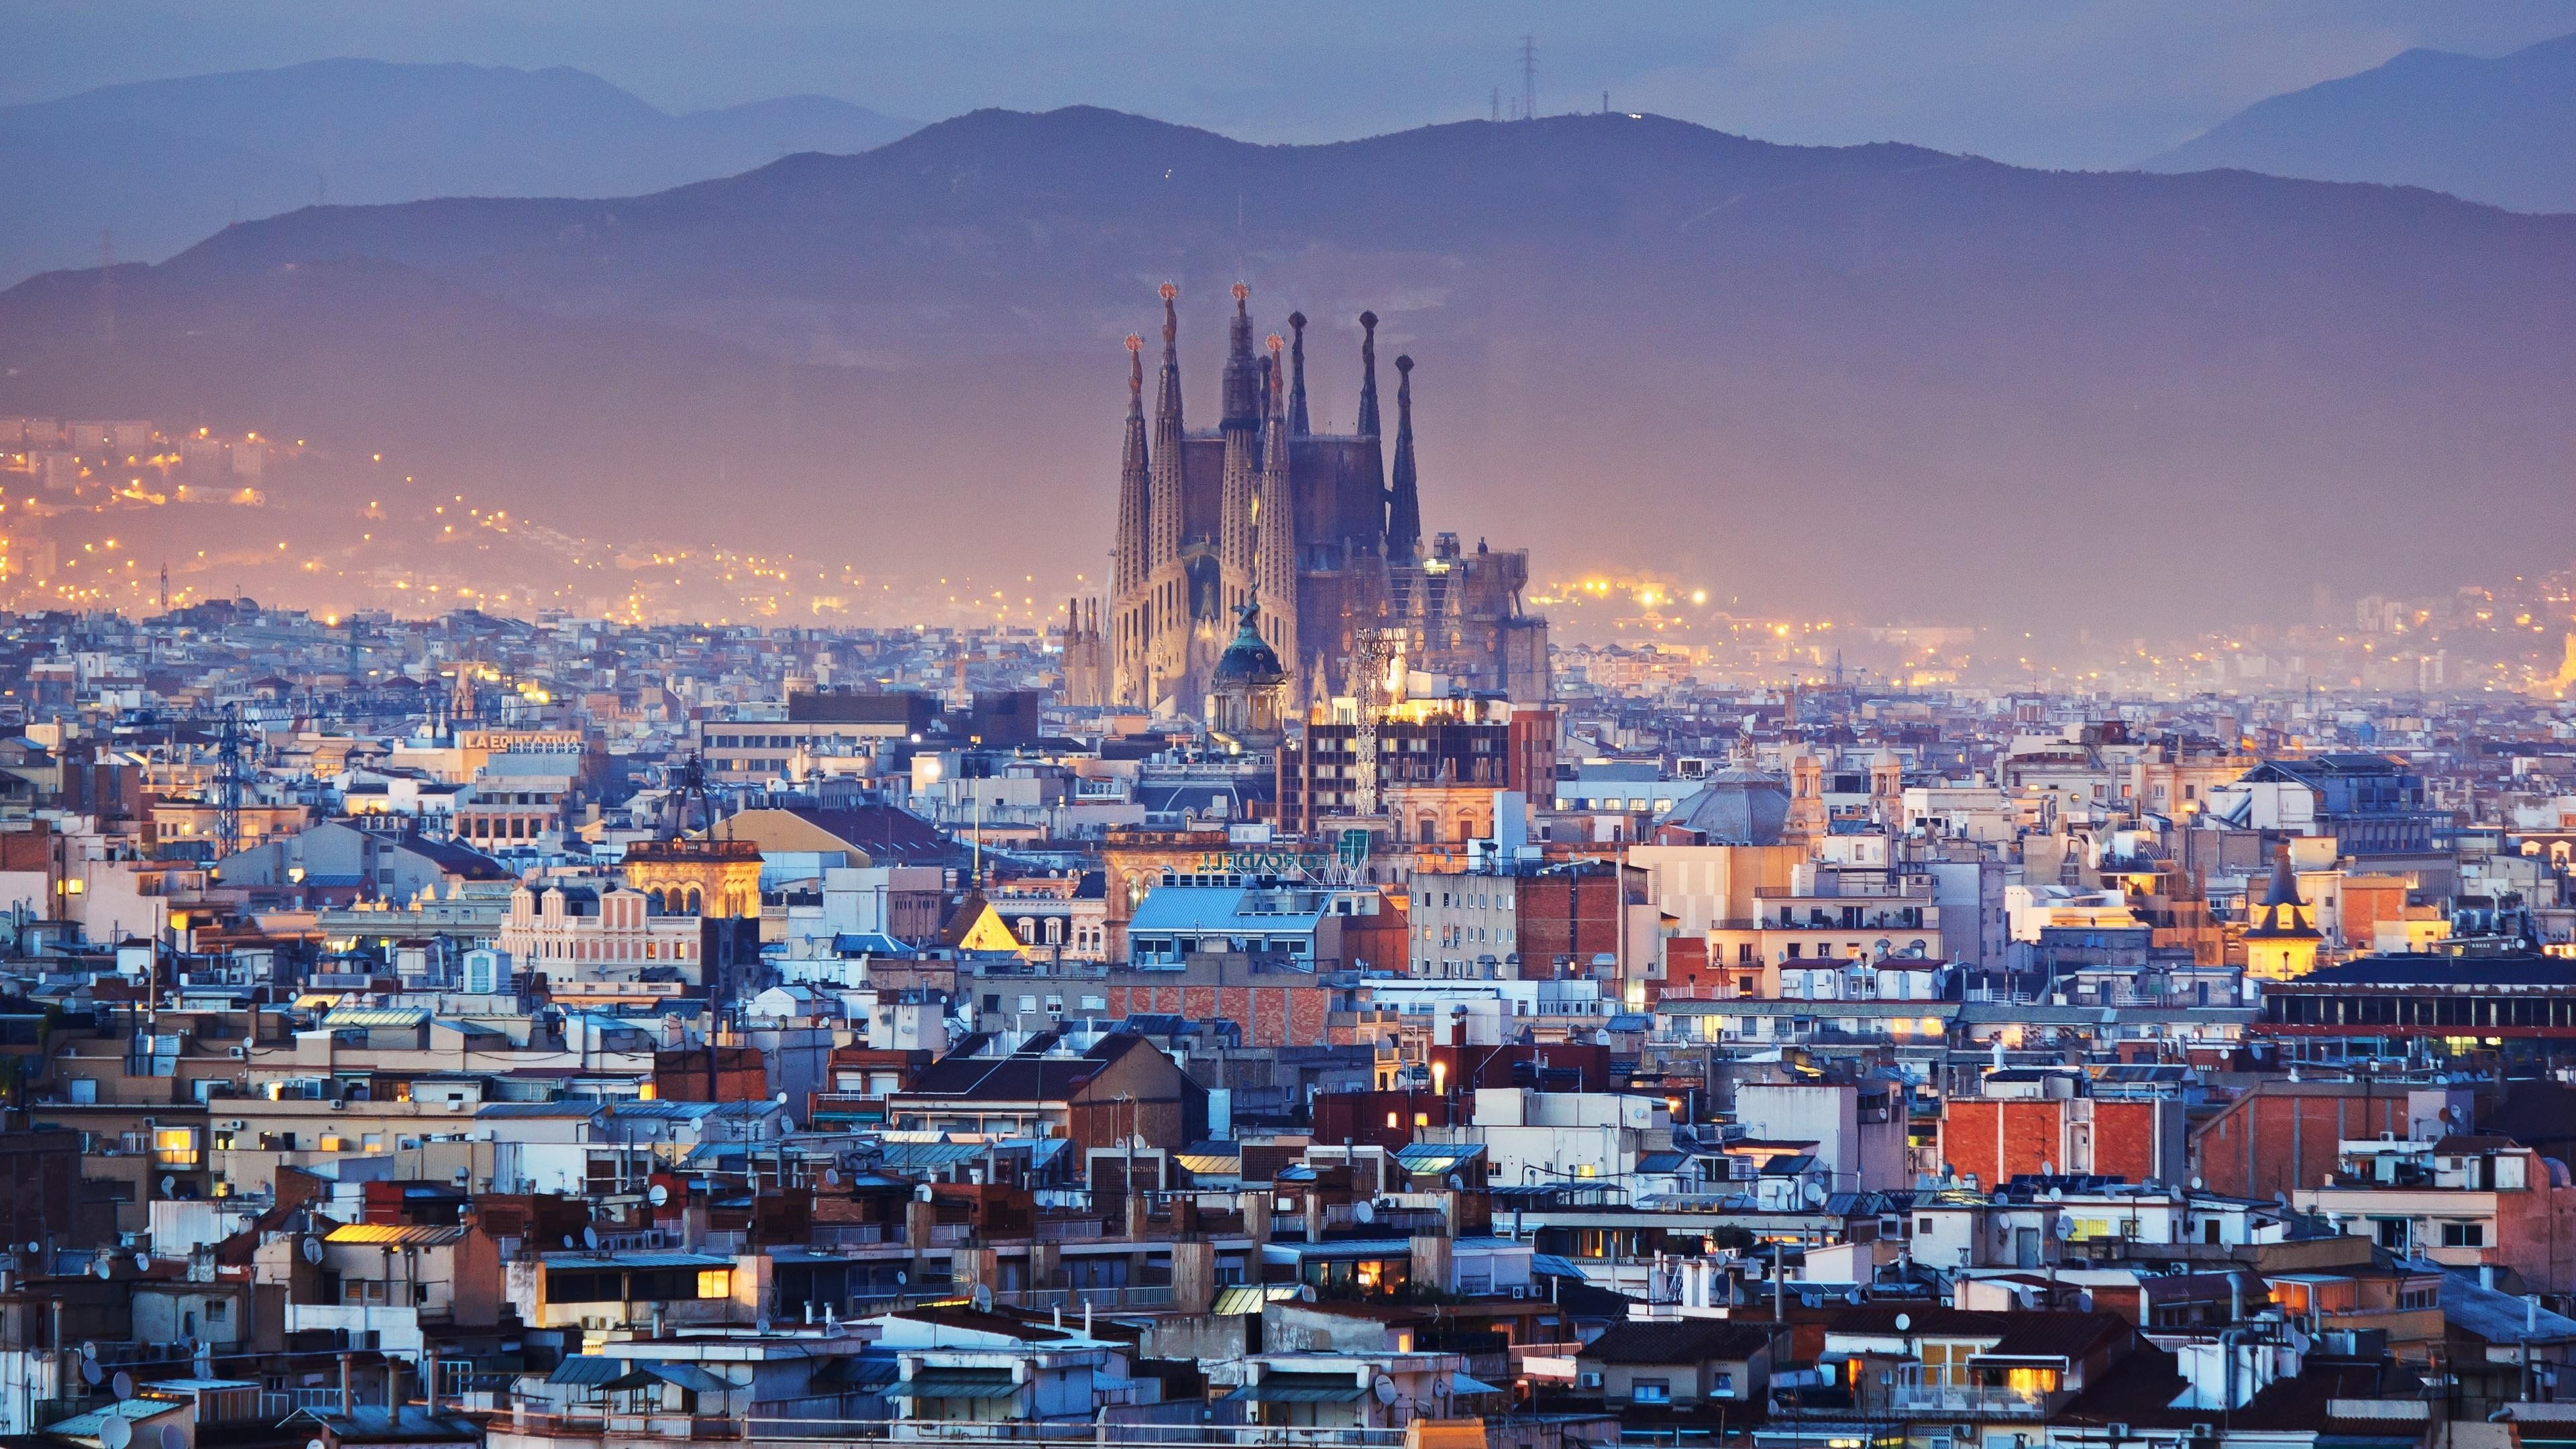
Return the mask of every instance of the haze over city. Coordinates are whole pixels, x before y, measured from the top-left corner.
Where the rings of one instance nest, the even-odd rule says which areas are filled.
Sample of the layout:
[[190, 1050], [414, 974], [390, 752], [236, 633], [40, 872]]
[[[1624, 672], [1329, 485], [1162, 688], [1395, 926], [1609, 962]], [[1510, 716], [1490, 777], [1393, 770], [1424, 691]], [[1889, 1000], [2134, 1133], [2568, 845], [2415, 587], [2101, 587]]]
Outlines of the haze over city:
[[2576, 1412], [2576, 0], [1659, 0], [1286, 6], [811, 0], [20, 0], [0, 10], [0, 1442], [29, 1449], [1644, 1449], [2568, 1449]]

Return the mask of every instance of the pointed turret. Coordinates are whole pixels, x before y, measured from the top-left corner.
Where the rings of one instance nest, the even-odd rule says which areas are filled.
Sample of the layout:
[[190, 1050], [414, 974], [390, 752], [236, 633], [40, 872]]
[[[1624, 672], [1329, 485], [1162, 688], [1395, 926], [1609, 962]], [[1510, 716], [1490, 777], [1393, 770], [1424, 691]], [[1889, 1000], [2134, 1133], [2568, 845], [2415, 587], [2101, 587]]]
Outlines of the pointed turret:
[[1141, 586], [1146, 574], [1150, 527], [1147, 433], [1142, 402], [1141, 336], [1130, 334], [1124, 339], [1131, 356], [1130, 381], [1131, 397], [1127, 413], [1119, 490], [1113, 597], [1123, 597]]
[[1259, 488], [1262, 387], [1252, 345], [1247, 286], [1239, 282], [1231, 289], [1238, 309], [1230, 322], [1228, 355], [1223, 374], [1224, 413], [1220, 424], [1224, 447], [1218, 546], [1221, 588], [1220, 606], [1230, 610], [1241, 607], [1253, 586], [1255, 501]]
[[1414, 366], [1410, 356], [1400, 355], [1394, 363], [1399, 373], [1398, 402], [1399, 417], [1388, 498], [1387, 557], [1400, 560], [1413, 557], [1419, 551], [1421, 524], [1410, 406], [1410, 372]]
[[[1307, 320], [1302, 311], [1292, 312], [1288, 320], [1291, 328], [1290, 361], [1291, 368], [1287, 402], [1288, 430], [1291, 436], [1307, 436], [1310, 432], [1303, 344], [1303, 334]], [[2576, 635], [2570, 635], [2570, 659], [2576, 661]]]
[[1261, 403], [1251, 324], [1248, 315], [1248, 286], [1239, 282], [1231, 289], [1238, 308], [1229, 325], [1229, 348], [1223, 376], [1223, 413], [1220, 425], [1227, 428], [1258, 426]]
[[[1270, 362], [1267, 378], [1263, 460], [1256, 517], [1254, 584], [1260, 596], [1270, 602], [1264, 621], [1264, 634], [1293, 668], [1297, 653], [1296, 627], [1297, 615], [1295, 508], [1292, 494], [1290, 429], [1281, 361], [1282, 339], [1273, 333], [1267, 340]], [[1299, 682], [1292, 677], [1288, 682], [1293, 690]]]
[[1376, 383], [1374, 333], [1378, 320], [1374, 311], [1365, 311], [1358, 317], [1364, 333], [1362, 349], [1363, 376], [1356, 433], [1359, 437], [1372, 438], [1380, 435], [1380, 413]]
[[1183, 471], [1183, 445], [1184, 421], [1180, 372], [1177, 357], [1176, 285], [1167, 283], [1159, 290], [1164, 304], [1163, 351], [1149, 465], [1149, 552], [1145, 562], [1147, 573], [1178, 557], [1181, 541], [1184, 486]]
[[2247, 934], [2256, 937], [2313, 937], [2318, 934], [2308, 922], [2306, 904], [2301, 897], [2287, 845], [2277, 848], [2275, 864], [2257, 923]]

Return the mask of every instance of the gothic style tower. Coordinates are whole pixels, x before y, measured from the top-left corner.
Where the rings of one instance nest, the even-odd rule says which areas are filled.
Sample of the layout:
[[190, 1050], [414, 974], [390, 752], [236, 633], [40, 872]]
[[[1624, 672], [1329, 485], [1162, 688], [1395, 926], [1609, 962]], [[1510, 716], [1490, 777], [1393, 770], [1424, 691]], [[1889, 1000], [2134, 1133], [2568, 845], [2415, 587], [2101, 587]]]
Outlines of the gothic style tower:
[[1136, 703], [1150, 708], [1174, 688], [1184, 672], [1191, 630], [1189, 581], [1182, 553], [1186, 488], [1183, 405], [1177, 353], [1176, 285], [1167, 282], [1160, 290], [1164, 305], [1163, 354], [1148, 471], [1148, 542], [1145, 605], [1147, 624]]
[[1114, 663], [1105, 703], [1136, 704], [1142, 697], [1142, 670], [1149, 627], [1144, 587], [1149, 571], [1150, 526], [1147, 434], [1142, 401], [1141, 337], [1130, 333], [1125, 340], [1131, 356], [1130, 391], [1120, 478], [1111, 595]]
[[1358, 319], [1363, 329], [1362, 358], [1362, 387], [1360, 396], [1356, 435], [1363, 438], [1381, 437], [1381, 420], [1376, 380], [1374, 332], [1378, 319], [1374, 311], [1363, 311]]
[[1264, 399], [1253, 348], [1247, 286], [1239, 282], [1231, 289], [1237, 310], [1230, 323], [1228, 357], [1223, 371], [1221, 434], [1223, 445], [1219, 524], [1217, 530], [1219, 594], [1226, 615], [1243, 608], [1252, 590], [1254, 512], [1262, 465], [1260, 442]]
[[[1297, 660], [1297, 554], [1292, 486], [1291, 421], [1282, 384], [1281, 339], [1274, 333], [1267, 340], [1269, 363], [1260, 492], [1256, 503], [1255, 584], [1263, 609], [1260, 618], [1262, 633], [1282, 660]], [[1292, 696], [1299, 683], [1292, 669], [1286, 681]]]
[[1410, 373], [1414, 365], [1409, 355], [1399, 355], [1394, 364], [1399, 372], [1398, 403], [1399, 421], [1391, 472], [1387, 529], [1386, 558], [1400, 562], [1418, 556], [1421, 539], [1421, 523], [1411, 413]]
[[[1307, 320], [1302, 311], [1292, 312], [1288, 320], [1293, 337], [1290, 352], [1292, 370], [1287, 402], [1288, 429], [1292, 436], [1302, 437], [1310, 434], [1305, 374], [1303, 335]], [[2571, 635], [2570, 660], [2576, 660], [2576, 635]]]

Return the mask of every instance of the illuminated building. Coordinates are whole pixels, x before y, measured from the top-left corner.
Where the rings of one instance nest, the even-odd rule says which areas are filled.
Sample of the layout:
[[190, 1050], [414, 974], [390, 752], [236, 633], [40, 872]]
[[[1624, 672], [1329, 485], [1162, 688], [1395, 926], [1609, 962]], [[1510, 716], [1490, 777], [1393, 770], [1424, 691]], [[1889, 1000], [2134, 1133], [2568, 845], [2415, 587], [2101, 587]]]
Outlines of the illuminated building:
[[2306, 974], [2313, 966], [2323, 938], [2311, 922], [2306, 905], [2300, 896], [2286, 845], [2277, 852], [2275, 869], [2259, 916], [2245, 934], [2247, 973], [2257, 979], [2271, 981], [2289, 980]]
[[1113, 704], [1185, 711], [1200, 707], [1244, 605], [1259, 596], [1259, 634], [1284, 663], [1293, 705], [1328, 696], [1343, 678], [1361, 629], [1403, 628], [1411, 667], [1451, 676], [1464, 687], [1535, 704], [1550, 696], [1546, 624], [1522, 610], [1528, 556], [1522, 551], [1463, 550], [1454, 534], [1423, 536], [1411, 423], [1410, 358], [1401, 358], [1391, 479], [1381, 440], [1373, 313], [1362, 313], [1362, 381], [1356, 428], [1351, 435], [1316, 435], [1308, 425], [1302, 314], [1290, 315], [1293, 347], [1271, 336], [1269, 358], [1256, 359], [1246, 289], [1237, 286], [1217, 430], [1186, 430], [1177, 349], [1176, 288], [1164, 287], [1163, 359], [1149, 428], [1140, 339], [1131, 335], [1130, 397], [1120, 477], [1110, 617]]

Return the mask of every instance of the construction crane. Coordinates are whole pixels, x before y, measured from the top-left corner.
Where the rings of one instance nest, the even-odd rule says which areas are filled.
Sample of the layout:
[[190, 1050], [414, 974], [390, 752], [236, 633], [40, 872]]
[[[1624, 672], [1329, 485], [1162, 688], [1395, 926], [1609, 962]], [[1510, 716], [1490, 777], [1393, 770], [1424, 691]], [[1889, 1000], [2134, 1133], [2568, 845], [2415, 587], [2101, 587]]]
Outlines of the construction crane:
[[1355, 705], [1358, 730], [1354, 738], [1357, 779], [1357, 814], [1366, 818], [1377, 814], [1381, 806], [1380, 731], [1391, 707], [1403, 701], [1407, 633], [1401, 629], [1359, 630], [1350, 660], [1348, 677]]
[[217, 860], [227, 859], [239, 851], [241, 839], [240, 813], [247, 776], [244, 740], [241, 727], [240, 708], [237, 704], [227, 704], [218, 737], [218, 754], [215, 787], [217, 810], [216, 822]]

